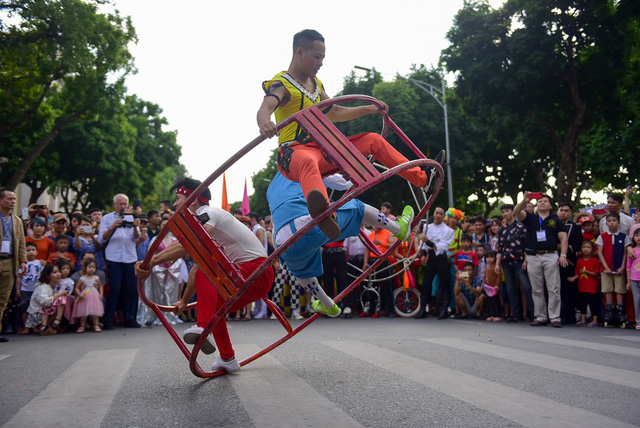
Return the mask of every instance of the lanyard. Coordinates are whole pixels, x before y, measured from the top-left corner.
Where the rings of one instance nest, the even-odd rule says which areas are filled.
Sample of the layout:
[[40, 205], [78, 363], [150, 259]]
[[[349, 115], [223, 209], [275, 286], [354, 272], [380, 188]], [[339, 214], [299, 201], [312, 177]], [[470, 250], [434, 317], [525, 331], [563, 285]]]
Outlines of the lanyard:
[[543, 229], [543, 221], [544, 221], [540, 216], [539, 214], [538, 216], [540, 227], [541, 232]]
[[10, 236], [12, 225], [12, 217], [10, 214], [8, 222], [5, 222], [5, 220], [4, 215], [0, 215], [1, 222], [2, 224], [3, 236], [3, 240], [10, 240]]

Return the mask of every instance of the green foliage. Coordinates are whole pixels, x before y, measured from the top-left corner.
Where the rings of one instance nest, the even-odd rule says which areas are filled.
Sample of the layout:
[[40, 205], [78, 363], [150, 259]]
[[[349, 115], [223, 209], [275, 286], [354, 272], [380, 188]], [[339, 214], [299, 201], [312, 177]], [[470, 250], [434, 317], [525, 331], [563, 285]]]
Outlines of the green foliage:
[[[271, 214], [266, 196], [266, 192], [272, 178], [274, 177], [278, 170], [277, 163], [277, 154], [278, 150], [276, 147], [272, 152], [264, 168], [259, 171], [252, 176], [252, 185], [254, 189], [254, 193], [249, 198], [249, 200], [251, 211], [257, 213], [262, 219], [265, 216]], [[240, 210], [241, 204], [241, 200], [236, 208]], [[231, 209], [235, 209], [235, 203], [231, 205]]]
[[60, 191], [69, 211], [77, 207], [85, 210], [94, 206], [108, 206], [114, 194], [121, 192], [126, 193], [131, 200], [142, 199], [144, 208], [158, 206], [159, 201], [167, 198], [167, 192], [174, 178], [185, 173], [184, 168], [178, 161], [181, 151], [176, 141], [176, 133], [172, 131], [163, 131], [161, 126], [167, 122], [161, 115], [162, 111], [157, 105], [129, 96], [113, 116], [99, 116], [92, 120], [82, 120], [69, 125], [43, 152], [37, 162], [47, 164], [49, 159], [57, 159], [59, 167], [47, 169], [48, 176], [40, 178], [44, 187], [51, 185], [51, 191]]
[[0, 0], [0, 11], [8, 15], [11, 21], [0, 23], [0, 113], [0, 137], [3, 147], [10, 146], [9, 161], [3, 164], [0, 173], [1, 182], [12, 189], [24, 179], [30, 167], [43, 150], [62, 129], [80, 118], [90, 118], [97, 114], [105, 114], [117, 104], [112, 101], [121, 98], [124, 92], [123, 78], [133, 69], [132, 57], [127, 48], [128, 43], [135, 40], [135, 32], [129, 19], [114, 15], [105, 15], [97, 12], [97, 2], [85, 2], [78, 0], [16, 0], [11, 2]]
[[158, 105], [125, 94], [124, 78], [133, 70], [133, 59], [126, 46], [137, 38], [130, 19], [98, 12], [99, 1], [61, 0], [17, 0], [10, 2], [0, 0], [0, 12], [11, 18], [5, 22], [0, 21], [0, 138], [5, 158], [0, 159], [0, 184], [13, 188], [22, 180], [31, 187], [33, 201], [47, 188], [62, 195], [67, 210], [109, 206], [114, 193], [125, 192], [133, 199], [142, 199], [145, 206], [152, 207], [164, 199], [174, 177], [186, 173], [179, 161], [181, 151], [176, 141], [176, 132], [162, 130], [167, 123]]
[[[542, 189], [553, 187], [559, 200], [577, 201], [585, 189], [601, 187], [605, 184], [637, 176], [638, 169], [617, 170], [620, 163], [631, 159], [621, 154], [637, 151], [638, 144], [623, 138], [631, 123], [636, 123], [638, 101], [636, 85], [638, 69], [630, 59], [639, 42], [637, 27], [638, 5], [633, 1], [589, 0], [568, 2], [561, 0], [542, 2], [531, 0], [510, 0], [502, 8], [494, 10], [484, 1], [466, 1], [447, 36], [452, 45], [443, 51], [442, 61], [450, 71], [457, 73], [456, 92], [467, 119], [483, 135], [486, 147], [493, 147], [496, 152], [495, 162], [489, 164], [505, 193], [512, 196], [520, 189]], [[602, 150], [604, 141], [616, 139], [619, 150]]]

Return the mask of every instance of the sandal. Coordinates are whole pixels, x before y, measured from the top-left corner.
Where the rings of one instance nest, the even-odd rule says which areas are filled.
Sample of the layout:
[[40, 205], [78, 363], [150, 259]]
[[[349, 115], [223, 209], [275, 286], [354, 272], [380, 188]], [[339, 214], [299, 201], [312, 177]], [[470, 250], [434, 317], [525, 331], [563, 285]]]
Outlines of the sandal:
[[51, 327], [51, 328], [55, 328], [59, 327], [61, 321], [60, 319], [56, 319], [52, 322]]
[[30, 330], [32, 329], [25, 327], [21, 329], [17, 332], [17, 334], [24, 335], [28, 334], [32, 331]]
[[79, 327], [76, 332], [78, 333], [82, 333], [85, 332], [85, 328], [83, 327]]
[[251, 316], [249, 315], [247, 315], [243, 317], [240, 319], [243, 321], [248, 321], [252, 320]]
[[98, 326], [94, 326], [93, 329], [94, 332], [100, 332], [103, 330]]

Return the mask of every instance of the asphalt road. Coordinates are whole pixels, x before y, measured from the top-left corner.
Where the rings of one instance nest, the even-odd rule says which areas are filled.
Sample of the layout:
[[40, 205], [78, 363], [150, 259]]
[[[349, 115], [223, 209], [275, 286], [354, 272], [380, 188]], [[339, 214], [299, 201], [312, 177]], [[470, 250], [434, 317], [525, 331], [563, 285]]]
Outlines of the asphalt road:
[[[4, 380], [0, 393], [0, 425], [10, 427], [53, 426], [76, 427], [368, 427], [391, 426], [424, 427], [498, 427], [517, 426], [546, 427], [637, 426], [640, 422], [640, 332], [633, 330], [567, 327], [560, 329], [465, 320], [382, 319], [321, 319], [273, 352], [246, 366], [239, 373], [208, 380], [196, 379], [189, 370], [187, 361], [162, 327], [51, 336], [10, 337], [10, 342], [0, 344], [0, 371]], [[238, 357], [245, 357], [279, 338], [285, 332], [277, 321], [230, 322], [230, 331]], [[218, 356], [200, 356], [201, 365], [209, 366]]]

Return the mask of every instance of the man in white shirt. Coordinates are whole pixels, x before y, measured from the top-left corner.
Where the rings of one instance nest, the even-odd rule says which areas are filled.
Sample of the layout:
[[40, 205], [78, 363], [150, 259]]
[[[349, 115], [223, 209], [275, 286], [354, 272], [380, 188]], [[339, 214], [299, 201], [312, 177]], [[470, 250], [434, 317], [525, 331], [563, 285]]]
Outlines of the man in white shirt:
[[[201, 217], [208, 217], [204, 225], [210, 236], [222, 246], [225, 254], [231, 262], [237, 264], [243, 276], [247, 279], [266, 260], [267, 254], [263, 245], [250, 230], [231, 214], [219, 208], [209, 206], [210, 192], [207, 188], [189, 207], [190, 211]], [[173, 303], [179, 315], [197, 290], [198, 302], [197, 325], [185, 330], [183, 337], [186, 343], [195, 344], [204, 329], [224, 302], [217, 290], [197, 266], [194, 266], [189, 276], [187, 287], [181, 300]], [[240, 370], [229, 336], [225, 320], [223, 316], [211, 332], [220, 351], [220, 357], [212, 366], [212, 370], [223, 369], [229, 372]], [[270, 265], [228, 311], [234, 312], [251, 303], [265, 297], [271, 288], [274, 278], [274, 270]], [[154, 266], [175, 260], [185, 255], [187, 252], [179, 241], [176, 241], [152, 257], [148, 270], [144, 271], [140, 268], [141, 262], [136, 265], [136, 274], [140, 277], [147, 277]], [[172, 189], [176, 191], [176, 204], [177, 210], [185, 203], [189, 196], [202, 182], [194, 179], [186, 178], [176, 183]], [[203, 353], [210, 354], [216, 351], [216, 347], [208, 336], [202, 346]]]
[[[607, 213], [617, 213], [620, 217], [619, 233], [621, 232], [628, 236], [631, 228], [635, 223], [634, 219], [621, 210], [624, 198], [621, 194], [609, 193], [607, 199]], [[606, 221], [606, 215], [600, 219], [599, 226], [601, 235], [609, 230]]]
[[140, 235], [138, 219], [134, 219], [128, 208], [129, 198], [124, 194], [116, 194], [113, 199], [114, 211], [104, 216], [101, 221], [98, 236], [98, 240], [105, 249], [105, 256], [110, 287], [106, 299], [105, 313], [102, 327], [107, 330], [112, 329], [117, 304], [120, 299], [123, 303], [124, 320], [123, 327], [134, 328], [139, 328], [140, 326], [135, 319], [137, 311], [138, 299], [136, 280], [134, 266], [137, 261], [136, 242]]
[[444, 223], [445, 211], [443, 207], [436, 207], [434, 214], [434, 220], [432, 224], [424, 226], [423, 233], [420, 237], [420, 245], [419, 250], [427, 257], [421, 289], [423, 299], [421, 303], [423, 306], [421, 311], [415, 318], [427, 318], [426, 305], [432, 300], [432, 283], [437, 273], [440, 284], [436, 301], [439, 314], [438, 319], [444, 319], [448, 317], [447, 310], [449, 303], [450, 295], [448, 258], [446, 253], [454, 238], [454, 231]]

